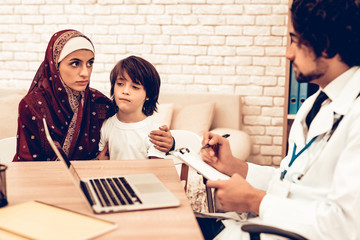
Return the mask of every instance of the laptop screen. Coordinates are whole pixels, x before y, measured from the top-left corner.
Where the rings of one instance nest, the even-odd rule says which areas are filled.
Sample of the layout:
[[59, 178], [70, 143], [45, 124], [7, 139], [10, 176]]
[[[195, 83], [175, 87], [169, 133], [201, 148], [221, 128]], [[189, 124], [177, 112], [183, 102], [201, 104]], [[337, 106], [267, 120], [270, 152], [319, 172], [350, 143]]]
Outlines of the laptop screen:
[[78, 174], [74, 168], [71, 164], [71, 163], [61, 146], [59, 142], [55, 141], [51, 138], [50, 134], [45, 118], [43, 118], [43, 122], [46, 136], [48, 141], [56, 155], [58, 159], [59, 160], [63, 162], [70, 171], [71, 174], [74, 178], [77, 184], [80, 184], [80, 178]]

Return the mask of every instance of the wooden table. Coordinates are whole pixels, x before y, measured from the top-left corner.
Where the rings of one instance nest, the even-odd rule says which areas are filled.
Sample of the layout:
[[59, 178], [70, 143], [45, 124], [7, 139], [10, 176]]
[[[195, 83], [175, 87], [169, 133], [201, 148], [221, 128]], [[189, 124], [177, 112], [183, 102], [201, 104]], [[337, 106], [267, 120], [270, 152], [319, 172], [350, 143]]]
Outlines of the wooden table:
[[17, 162], [5, 163], [9, 167], [7, 171], [7, 190], [9, 205], [12, 205], [31, 200], [37, 200], [52, 204], [115, 222], [118, 224], [118, 228], [95, 239], [203, 239], [201, 232], [185, 194], [174, 166], [172, 160], [162, 159], [150, 160], [112, 161], [74, 161], [72, 162], [78, 173], [82, 177], [128, 174], [143, 173], [154, 173], [175, 196], [179, 199], [181, 203], [180, 207], [151, 210], [147, 210], [95, 215], [87, 206], [79, 191], [75, 186], [70, 175], [61, 162]]

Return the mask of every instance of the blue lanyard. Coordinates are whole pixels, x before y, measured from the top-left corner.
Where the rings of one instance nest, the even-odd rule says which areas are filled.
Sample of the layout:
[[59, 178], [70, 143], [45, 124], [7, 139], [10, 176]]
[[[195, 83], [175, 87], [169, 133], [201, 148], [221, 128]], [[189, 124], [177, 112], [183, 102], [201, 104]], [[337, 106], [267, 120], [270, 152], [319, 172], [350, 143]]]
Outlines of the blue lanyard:
[[[300, 150], [300, 152], [296, 154], [296, 148], [297, 148], [296, 144], [294, 144], [292, 156], [290, 161], [288, 165], [289, 169], [291, 167], [294, 162], [298, 157], [299, 156], [316, 140], [317, 136], [313, 138]], [[280, 180], [283, 180], [287, 172], [286, 168], [285, 170], [281, 172]]]

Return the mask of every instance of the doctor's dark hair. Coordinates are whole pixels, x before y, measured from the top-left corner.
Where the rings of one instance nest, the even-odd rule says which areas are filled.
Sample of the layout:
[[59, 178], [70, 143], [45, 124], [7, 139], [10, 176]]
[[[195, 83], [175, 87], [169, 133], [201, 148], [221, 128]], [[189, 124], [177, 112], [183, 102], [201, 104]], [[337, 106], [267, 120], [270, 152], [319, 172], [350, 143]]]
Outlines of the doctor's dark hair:
[[328, 58], [332, 58], [337, 54], [339, 54], [343, 62], [351, 67], [360, 65], [360, 0], [294, 0], [290, 10], [292, 22], [295, 32], [299, 38], [299, 44], [303, 44], [312, 48], [317, 57], [323, 56]]
[[136, 56], [130, 56], [121, 60], [115, 65], [110, 74], [110, 80], [111, 86], [110, 95], [117, 110], [118, 110], [115, 102], [114, 95], [114, 88], [117, 78], [122, 77], [123, 79], [126, 72], [130, 78], [133, 82], [137, 84], [141, 84], [144, 88], [146, 92], [146, 98], [149, 98], [144, 103], [142, 111], [146, 116], [150, 116], [157, 110], [157, 106], [160, 89], [161, 80], [159, 75], [154, 66], [143, 58]]

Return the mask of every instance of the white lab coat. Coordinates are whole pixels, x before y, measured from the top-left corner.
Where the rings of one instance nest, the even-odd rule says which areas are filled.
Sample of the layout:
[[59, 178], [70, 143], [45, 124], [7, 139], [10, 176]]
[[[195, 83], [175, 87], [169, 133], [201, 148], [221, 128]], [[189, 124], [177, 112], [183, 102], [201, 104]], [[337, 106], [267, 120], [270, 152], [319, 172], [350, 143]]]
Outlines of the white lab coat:
[[[280, 169], [249, 164], [249, 169], [247, 180], [254, 186], [268, 191], [261, 204], [259, 217], [261, 222], [296, 232], [310, 239], [360, 239], [360, 97], [356, 98], [360, 92], [360, 67], [353, 67], [342, 75], [340, 87], [336, 86], [335, 80], [331, 90], [337, 91], [337, 96], [329, 103], [323, 106], [318, 114], [314, 119], [308, 133], [304, 123], [304, 119], [312, 106], [319, 92], [308, 98], [299, 110], [291, 129], [289, 137], [289, 149], [288, 154], [281, 163]], [[315, 136], [319, 136], [312, 145], [297, 158], [286, 174], [284, 181], [280, 181], [280, 172], [287, 167], [291, 157], [294, 145], [297, 144], [297, 153]], [[323, 140], [324, 134], [329, 133], [339, 115], [345, 115], [336, 130], [328, 141]], [[306, 169], [307, 164], [310, 160], [315, 160], [299, 182], [292, 180]]]

